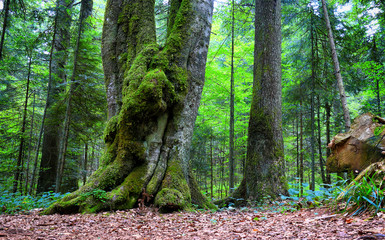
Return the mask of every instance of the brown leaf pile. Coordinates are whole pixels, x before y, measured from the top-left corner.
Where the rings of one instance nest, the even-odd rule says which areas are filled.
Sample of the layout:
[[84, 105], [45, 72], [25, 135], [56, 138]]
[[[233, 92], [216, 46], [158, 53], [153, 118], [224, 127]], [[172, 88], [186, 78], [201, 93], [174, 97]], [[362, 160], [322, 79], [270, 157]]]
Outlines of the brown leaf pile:
[[385, 239], [385, 220], [382, 216], [369, 220], [358, 218], [347, 217], [330, 213], [324, 208], [302, 210], [291, 213], [261, 212], [252, 210], [244, 211], [235, 210], [231, 211], [220, 211], [215, 213], [207, 212], [201, 212], [195, 213], [189, 212], [166, 214], [161, 214], [152, 209], [148, 208], [144, 210], [135, 209], [127, 211], [119, 211], [111, 213], [88, 214], [39, 216], [35, 213], [28, 215], [0, 215], [0, 239], [96, 239], [148, 239], [152, 240], [161, 239], [299, 239], [303, 240], [318, 239]]

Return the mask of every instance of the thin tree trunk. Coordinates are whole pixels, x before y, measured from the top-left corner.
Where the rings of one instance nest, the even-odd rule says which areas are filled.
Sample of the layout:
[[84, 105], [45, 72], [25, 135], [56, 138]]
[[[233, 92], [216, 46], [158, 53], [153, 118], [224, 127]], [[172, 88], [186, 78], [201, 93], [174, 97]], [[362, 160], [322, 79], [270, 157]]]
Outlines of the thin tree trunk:
[[229, 193], [231, 194], [234, 190], [234, 170], [235, 166], [234, 159], [234, 105], [234, 37], [235, 39], [234, 32], [234, 27], [235, 21], [234, 14], [235, 8], [234, 10], [235, 5], [234, 0], [232, 0], [232, 28], [231, 33], [232, 35], [231, 53], [231, 65], [230, 98], [230, 129], [229, 150]]
[[88, 157], [88, 144], [86, 141], [84, 149], [84, 153], [83, 170], [83, 185], [86, 184], [87, 177], [87, 173]]
[[26, 92], [24, 106], [23, 116], [20, 140], [19, 151], [17, 160], [16, 171], [14, 179], [13, 192], [14, 193], [16, 192], [18, 188], [18, 184], [22, 184], [20, 182], [20, 174], [22, 174], [23, 158], [23, 154], [25, 138], [25, 131], [27, 112], [29, 95], [30, 81], [31, 69], [32, 61], [32, 57], [29, 57], [28, 70], [27, 83], [26, 88]]
[[43, 113], [42, 121], [41, 126], [39, 133], [38, 142], [37, 144], [35, 157], [34, 162], [34, 166], [31, 180], [30, 191], [31, 196], [34, 192], [34, 188], [38, 163], [39, 152], [41, 141], [42, 136], [44, 131], [45, 121], [47, 114], [48, 105], [49, 99], [51, 99], [52, 79], [52, 64], [53, 58], [54, 44], [56, 40], [56, 34], [57, 16], [55, 17], [54, 26], [53, 30], [54, 29], [51, 47], [49, 61], [49, 73], [48, 82], [47, 93], [46, 104]]
[[211, 198], [212, 200], [214, 195], [213, 192], [213, 188], [214, 184], [213, 179], [214, 178], [213, 173], [214, 164], [213, 161], [214, 161], [213, 156], [213, 134], [211, 131], [210, 144], [210, 186], [211, 194]]
[[[326, 118], [326, 139], [327, 143], [330, 143], [331, 139], [330, 126], [331, 108], [331, 104], [330, 106], [329, 102], [326, 102], [325, 104]], [[329, 172], [327, 170], [326, 173], [326, 182], [327, 184], [331, 184], [331, 176]], [[326, 151], [326, 157], [328, 158], [330, 156], [331, 152], [330, 148], [327, 148]]]
[[303, 192], [304, 174], [304, 158], [303, 139], [303, 110], [302, 99], [301, 97], [300, 104], [300, 158], [299, 169], [300, 187], [300, 195], [303, 196]]
[[52, 59], [50, 63], [50, 72], [52, 84], [51, 93], [49, 93], [46, 104], [47, 106], [47, 111], [46, 115], [47, 121], [44, 126], [44, 132], [41, 161], [37, 188], [37, 192], [55, 191], [58, 188], [57, 183], [57, 178], [59, 166], [61, 150], [60, 146], [62, 135], [62, 119], [65, 118], [60, 108], [56, 107], [59, 101], [60, 95], [66, 90], [63, 86], [66, 81], [67, 76], [65, 68], [68, 55], [68, 49], [70, 38], [70, 33], [71, 19], [70, 10], [72, 6], [72, 0], [57, 0], [56, 14], [55, 19], [55, 36], [52, 43], [53, 44]]
[[[381, 116], [381, 106], [380, 89], [381, 91], [380, 86], [379, 81], [380, 83], [380, 78], [378, 77], [376, 77], [376, 95], [377, 111], [377, 115], [380, 116]], [[377, 48], [376, 39], [376, 35], [373, 35], [373, 42], [372, 53], [372, 57], [375, 63], [380, 64], [382, 64], [381, 63], [378, 57]]]
[[4, 5], [4, 18], [3, 22], [1, 38], [0, 43], [0, 62], [2, 59], [3, 53], [3, 49], [5, 37], [5, 33], [7, 28], [8, 20], [9, 10], [10, 0], [5, 0]]
[[32, 143], [34, 126], [35, 108], [36, 97], [36, 93], [34, 93], [34, 95], [32, 107], [33, 107], [31, 119], [31, 126], [29, 139], [28, 156], [26, 164], [27, 167], [26, 172], [26, 178], [25, 191], [24, 189], [25, 194], [29, 193], [30, 175], [29, 176], [30, 168], [30, 164], [32, 149]]
[[314, 107], [315, 85], [315, 66], [314, 47], [314, 43], [313, 16], [313, 12], [311, 15], [311, 30], [310, 28], [311, 36], [311, 61], [312, 67], [311, 65], [312, 70], [311, 79], [312, 88], [311, 93], [311, 122], [310, 120], [311, 128], [311, 179], [310, 190], [315, 190], [315, 133], [314, 124], [315, 120]]
[[298, 181], [300, 175], [299, 172], [300, 172], [299, 169], [300, 150], [299, 149], [299, 114], [296, 114], [295, 123], [296, 128], [295, 132], [296, 136], [296, 177]]
[[80, 84], [74, 81], [78, 78], [78, 74], [79, 62], [78, 60], [80, 52], [80, 43], [82, 38], [82, 34], [84, 30], [85, 21], [92, 14], [93, 0], [82, 0], [80, 14], [79, 18], [78, 33], [76, 42], [76, 46], [74, 54], [73, 69], [72, 75], [69, 84], [69, 90], [67, 98], [66, 107], [66, 111], [63, 131], [62, 135], [63, 137], [62, 141], [61, 146], [59, 161], [56, 178], [56, 186], [55, 191], [60, 193], [60, 189], [64, 171], [64, 167], [66, 162], [66, 158], [71, 119], [72, 103], [72, 98], [75, 93], [76, 89]]
[[329, 18], [326, 4], [326, 0], [321, 0], [324, 14], [324, 17], [326, 25], [328, 32], [328, 36], [331, 49], [332, 56], [334, 67], [335, 74], [339, 90], [341, 103], [343, 110], [345, 125], [345, 131], [349, 131], [351, 123], [349, 110], [347, 102], [347, 97], [345, 92], [344, 85], [342, 78], [339, 62], [337, 54], [333, 35]]
[[327, 183], [324, 169], [324, 162], [322, 150], [321, 130], [321, 120], [320, 122], [321, 117], [320, 113], [321, 101], [319, 95], [317, 95], [318, 102], [317, 109], [317, 118], [318, 136], [318, 143], [319, 161], [320, 166], [322, 181], [325, 185]]

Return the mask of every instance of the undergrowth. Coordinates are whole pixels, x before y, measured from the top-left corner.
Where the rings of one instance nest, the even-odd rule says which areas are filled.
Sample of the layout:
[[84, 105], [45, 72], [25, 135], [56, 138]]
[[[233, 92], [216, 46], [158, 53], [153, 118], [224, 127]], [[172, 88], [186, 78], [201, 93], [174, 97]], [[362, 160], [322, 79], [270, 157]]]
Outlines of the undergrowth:
[[384, 182], [384, 177], [375, 175], [371, 176], [364, 176], [360, 182], [356, 182], [354, 181], [352, 186], [348, 187], [343, 193], [344, 209], [343, 207], [342, 212], [346, 212], [353, 215], [358, 215], [365, 212], [375, 215], [379, 212], [385, 212], [385, 199], [383, 186]]
[[64, 194], [49, 192], [42, 193], [36, 196], [27, 195], [23, 195], [20, 193], [13, 193], [6, 190], [0, 186], [0, 214], [9, 214], [26, 213], [33, 209], [40, 208], [46, 208], [54, 202], [60, 199], [67, 194]]

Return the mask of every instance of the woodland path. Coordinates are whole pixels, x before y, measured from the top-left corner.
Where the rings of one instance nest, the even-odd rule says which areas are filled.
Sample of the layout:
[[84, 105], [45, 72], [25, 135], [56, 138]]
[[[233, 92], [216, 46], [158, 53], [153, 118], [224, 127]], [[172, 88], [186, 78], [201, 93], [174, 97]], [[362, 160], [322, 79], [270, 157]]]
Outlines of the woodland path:
[[385, 215], [368, 220], [363, 217], [347, 217], [331, 213], [325, 208], [305, 209], [294, 212], [279, 213], [275, 212], [247, 210], [220, 211], [215, 213], [207, 212], [201, 212], [195, 213], [189, 212], [166, 214], [161, 214], [149, 208], [142, 211], [138, 209], [110, 213], [88, 214], [39, 216], [35, 213], [27, 215], [0, 215], [0, 239], [77, 239], [81, 240], [86, 239], [148, 239], [152, 240], [161, 239], [297, 239], [305, 240], [316, 239], [385, 239]]

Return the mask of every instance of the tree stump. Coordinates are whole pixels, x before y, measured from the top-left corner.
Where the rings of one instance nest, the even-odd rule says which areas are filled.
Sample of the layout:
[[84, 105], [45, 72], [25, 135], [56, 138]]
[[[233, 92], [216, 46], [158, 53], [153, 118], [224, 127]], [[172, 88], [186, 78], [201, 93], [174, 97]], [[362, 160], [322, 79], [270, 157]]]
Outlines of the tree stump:
[[331, 154], [328, 158], [326, 164], [327, 170], [330, 172], [338, 172], [353, 171], [357, 173], [363, 170], [373, 163], [378, 162], [383, 160], [385, 156], [385, 140], [384, 136], [385, 134], [385, 119], [371, 114], [372, 113], [365, 113], [354, 120], [350, 130], [346, 133], [337, 134], [328, 145], [331, 150]]

